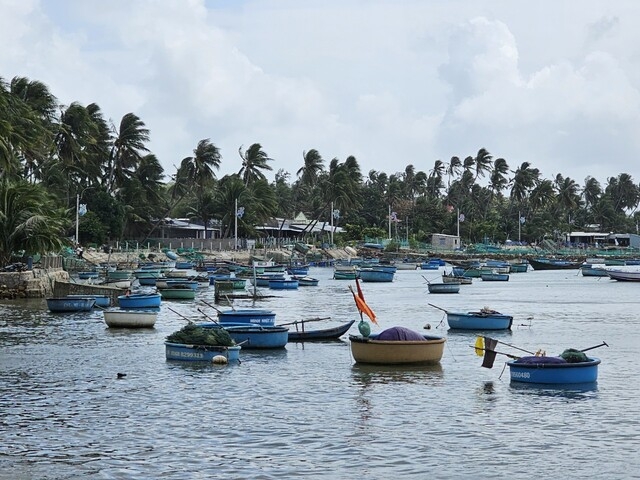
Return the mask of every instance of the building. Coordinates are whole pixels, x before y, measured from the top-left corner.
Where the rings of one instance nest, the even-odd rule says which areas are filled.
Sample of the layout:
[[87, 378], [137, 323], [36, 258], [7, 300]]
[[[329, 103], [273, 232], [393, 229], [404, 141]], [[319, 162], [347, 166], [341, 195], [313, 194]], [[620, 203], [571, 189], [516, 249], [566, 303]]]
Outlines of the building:
[[434, 249], [451, 250], [456, 250], [461, 248], [460, 241], [460, 237], [456, 235], [437, 234], [433, 234], [431, 244]]

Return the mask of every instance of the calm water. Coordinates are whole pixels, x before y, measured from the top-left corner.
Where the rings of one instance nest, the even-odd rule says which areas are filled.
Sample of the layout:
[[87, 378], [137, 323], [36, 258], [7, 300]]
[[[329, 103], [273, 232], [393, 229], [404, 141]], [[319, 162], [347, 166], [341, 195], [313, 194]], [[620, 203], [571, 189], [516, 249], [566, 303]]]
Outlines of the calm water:
[[[429, 295], [422, 274], [435, 281], [436, 272], [399, 271], [393, 284], [363, 284], [366, 300], [378, 315], [381, 329], [400, 324], [421, 331], [426, 324], [448, 340], [440, 367], [356, 367], [351, 357], [348, 341], [317, 344], [290, 344], [282, 351], [260, 352], [241, 351], [241, 365], [218, 366], [165, 361], [164, 338], [183, 326], [185, 321], [166, 307], [203, 321], [195, 303], [164, 302], [156, 328], [143, 331], [108, 330], [100, 313], [51, 315], [42, 301], [0, 303], [0, 398], [1, 406], [0, 479], [283, 478], [477, 478], [611, 478], [640, 478], [640, 413], [637, 327], [640, 323], [640, 284], [581, 277], [574, 270], [512, 274], [509, 283], [475, 281], [458, 295]], [[589, 352], [602, 359], [597, 386], [586, 389], [537, 388], [512, 386], [500, 355], [493, 369], [483, 369], [473, 351], [474, 334], [447, 332], [442, 311], [428, 306], [429, 302], [449, 310], [473, 310], [487, 306], [516, 316], [514, 331], [492, 336], [524, 348], [557, 354], [570, 347], [582, 349], [606, 341], [610, 346]], [[260, 301], [259, 306], [276, 310], [278, 323], [319, 316], [331, 316], [331, 325], [353, 318], [356, 312], [347, 281], [334, 281], [331, 269], [314, 269], [309, 273], [321, 279], [320, 286], [276, 293], [278, 297]], [[211, 301], [213, 292], [205, 289], [198, 295]], [[237, 306], [250, 306], [246, 301], [236, 301]], [[128, 375], [118, 381], [118, 371]]]

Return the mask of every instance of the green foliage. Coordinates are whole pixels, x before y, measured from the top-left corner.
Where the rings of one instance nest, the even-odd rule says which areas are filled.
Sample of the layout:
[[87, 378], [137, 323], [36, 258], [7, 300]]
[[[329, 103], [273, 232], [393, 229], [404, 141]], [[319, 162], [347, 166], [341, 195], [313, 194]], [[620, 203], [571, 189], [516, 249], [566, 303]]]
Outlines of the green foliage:
[[224, 328], [207, 328], [199, 326], [193, 323], [189, 323], [179, 330], [166, 337], [166, 340], [171, 343], [194, 345], [213, 346], [232, 346], [236, 344]]

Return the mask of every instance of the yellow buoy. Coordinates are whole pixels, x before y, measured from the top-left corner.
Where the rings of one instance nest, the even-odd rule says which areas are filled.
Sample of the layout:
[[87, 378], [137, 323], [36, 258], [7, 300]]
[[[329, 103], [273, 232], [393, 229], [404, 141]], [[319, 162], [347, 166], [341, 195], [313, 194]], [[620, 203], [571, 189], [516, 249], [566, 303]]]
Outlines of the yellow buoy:
[[477, 339], [475, 343], [475, 352], [477, 356], [483, 356], [484, 354], [485, 343], [484, 342], [484, 337], [480, 336]]

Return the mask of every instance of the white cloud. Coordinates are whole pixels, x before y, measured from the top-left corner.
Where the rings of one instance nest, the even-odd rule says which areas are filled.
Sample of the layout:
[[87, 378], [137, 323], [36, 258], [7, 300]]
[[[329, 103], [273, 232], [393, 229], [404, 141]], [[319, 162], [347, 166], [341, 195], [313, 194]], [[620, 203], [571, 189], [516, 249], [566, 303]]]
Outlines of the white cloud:
[[151, 148], [170, 175], [183, 157], [190, 155], [200, 139], [208, 138], [223, 151], [221, 175], [239, 170], [238, 148], [258, 142], [274, 160], [274, 172], [281, 168], [294, 174], [302, 163], [302, 151], [317, 148], [326, 160], [356, 155], [365, 173], [372, 169], [393, 173], [410, 163], [427, 172], [435, 160], [474, 155], [481, 146], [515, 166], [528, 160], [547, 176], [560, 172], [579, 181], [589, 174], [602, 181], [625, 170], [640, 181], [637, 159], [640, 69], [631, 45], [638, 44], [639, 36], [630, 18], [640, 13], [640, 6], [628, 1], [609, 3], [587, 0], [580, 10], [559, 8], [550, 0], [524, 6], [508, 1], [491, 2], [464, 0], [444, 3], [343, 0], [318, 2], [268, 1], [206, 2], [202, 0], [137, 0], [133, 1], [61, 0], [57, 2], [0, 0], [0, 76], [6, 80], [18, 75], [44, 81], [63, 104], [96, 102], [116, 125], [128, 111], [139, 115], [151, 131]]

